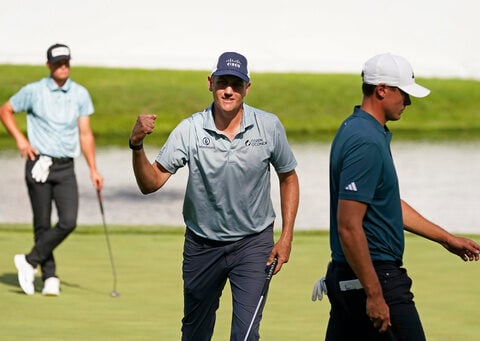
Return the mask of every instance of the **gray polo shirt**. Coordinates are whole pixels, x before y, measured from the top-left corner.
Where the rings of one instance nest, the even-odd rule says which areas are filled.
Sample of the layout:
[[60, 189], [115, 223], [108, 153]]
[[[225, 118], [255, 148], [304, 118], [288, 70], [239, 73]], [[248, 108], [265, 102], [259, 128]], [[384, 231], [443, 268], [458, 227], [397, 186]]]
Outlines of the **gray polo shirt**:
[[254, 233], [260, 232], [274, 222], [275, 216], [270, 195], [270, 165], [272, 165], [277, 173], [285, 173], [294, 170], [297, 163], [287, 140], [285, 130], [276, 115], [245, 105], [240, 130], [232, 141], [216, 129], [213, 119], [212, 106], [182, 121], [172, 132], [155, 160], [172, 174], [185, 165], [189, 165], [189, 174], [183, 208], [184, 221], [188, 228], [198, 235], [211, 240], [234, 241]]

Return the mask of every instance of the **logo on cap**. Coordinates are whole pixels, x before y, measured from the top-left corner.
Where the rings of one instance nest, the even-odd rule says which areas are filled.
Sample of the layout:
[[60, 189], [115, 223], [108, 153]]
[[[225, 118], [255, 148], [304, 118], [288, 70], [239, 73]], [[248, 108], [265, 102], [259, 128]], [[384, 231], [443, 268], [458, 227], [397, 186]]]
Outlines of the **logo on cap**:
[[47, 59], [49, 63], [53, 63], [57, 62], [61, 60], [70, 60], [71, 56], [70, 55], [70, 51], [69, 47], [63, 44], [55, 44], [51, 46], [50, 46], [48, 50], [47, 51]]
[[238, 59], [234, 59], [230, 58], [226, 60], [226, 65], [230, 67], [234, 67], [240, 69], [242, 64], [240, 60]]
[[69, 56], [69, 49], [66, 47], [59, 47], [52, 49], [51, 54], [51, 56], [54, 58], [60, 56]]

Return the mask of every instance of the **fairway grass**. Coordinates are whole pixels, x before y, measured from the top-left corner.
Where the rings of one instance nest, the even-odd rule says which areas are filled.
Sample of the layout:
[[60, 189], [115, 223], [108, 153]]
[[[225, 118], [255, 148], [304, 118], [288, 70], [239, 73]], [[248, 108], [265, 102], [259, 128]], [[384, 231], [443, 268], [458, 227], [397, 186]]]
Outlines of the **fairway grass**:
[[[179, 340], [183, 305], [181, 272], [183, 228], [162, 228], [109, 226], [110, 238], [118, 276], [117, 290], [123, 295], [118, 298], [110, 297], [113, 281], [106, 243], [102, 227], [80, 227], [55, 251], [58, 273], [61, 278], [61, 295], [57, 297], [43, 297], [40, 293], [42, 284], [37, 275], [35, 296], [27, 296], [18, 288], [15, 268], [12, 261], [14, 254], [28, 251], [31, 246], [32, 235], [26, 226], [0, 225], [0, 264], [1, 340]], [[408, 233], [405, 257], [405, 265], [414, 282], [415, 300], [429, 340], [477, 340], [480, 332], [478, 300], [480, 296], [480, 263], [465, 264], [457, 257], [449, 254], [440, 246]], [[329, 259], [328, 233], [322, 232], [302, 232], [296, 233], [290, 262], [272, 280], [261, 327], [262, 340], [323, 340], [329, 311], [328, 300], [312, 302], [310, 298], [313, 285], [324, 273]], [[231, 295], [227, 284], [217, 316], [217, 321], [213, 341], [228, 341], [231, 309]]]

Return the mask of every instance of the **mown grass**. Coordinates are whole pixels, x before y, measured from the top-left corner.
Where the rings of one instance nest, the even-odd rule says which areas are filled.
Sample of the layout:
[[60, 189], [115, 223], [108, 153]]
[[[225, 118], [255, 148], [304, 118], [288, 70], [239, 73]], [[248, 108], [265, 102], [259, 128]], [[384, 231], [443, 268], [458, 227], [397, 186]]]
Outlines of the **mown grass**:
[[[182, 119], [208, 106], [213, 98], [207, 87], [208, 71], [128, 69], [72, 66], [71, 78], [89, 88], [97, 111], [91, 120], [98, 146], [115, 145], [124, 146], [138, 114], [150, 112], [158, 115], [155, 133], [149, 139], [156, 145], [161, 145], [171, 130]], [[258, 73], [253, 73], [251, 90], [246, 100], [248, 104], [276, 113], [285, 125], [289, 139], [293, 142], [316, 141], [322, 142], [330, 141], [341, 121], [351, 112], [354, 105], [359, 104], [361, 96], [359, 75], [343, 74]], [[433, 90], [431, 95], [423, 99], [413, 99], [413, 104], [405, 113], [399, 122], [389, 124], [395, 134], [395, 139], [412, 140], [471, 140], [480, 138], [480, 112], [477, 99], [480, 88], [480, 81], [453, 79], [421, 79], [417, 81]], [[4, 102], [22, 86], [47, 75], [47, 68], [42, 66], [0, 65], [1, 84], [0, 91], [0, 103]], [[0, 132], [0, 148], [14, 148], [15, 144], [2, 126]], [[25, 130], [25, 115], [18, 115], [18, 122]]]
[[[118, 289], [123, 295], [117, 299], [109, 297], [112, 286], [111, 271], [102, 226], [81, 226], [56, 251], [63, 292], [59, 298], [45, 298], [38, 294], [29, 298], [19, 290], [12, 258], [14, 254], [28, 251], [32, 243], [31, 225], [0, 224], [0, 289], [2, 340], [180, 340], [180, 323], [182, 312], [181, 260], [183, 229], [174, 227], [128, 226], [109, 226], [118, 276]], [[206, 107], [212, 99], [206, 84], [207, 71], [146, 70], [81, 67], [73, 66], [71, 78], [88, 87], [97, 110], [91, 121], [99, 146], [124, 145], [138, 113], [151, 112], [159, 115], [155, 134], [149, 137], [153, 144], [160, 145], [171, 129], [183, 118]], [[480, 331], [480, 326], [477, 322], [480, 272], [478, 263], [465, 264], [439, 246], [415, 236], [407, 235], [405, 264], [414, 282], [415, 299], [429, 340], [476, 340]], [[340, 123], [360, 101], [360, 79], [356, 75], [254, 73], [252, 88], [247, 103], [275, 113], [281, 118], [291, 141], [329, 141]], [[310, 295], [313, 284], [324, 272], [329, 258], [328, 233], [303, 231], [296, 233], [291, 260], [273, 281], [261, 328], [262, 340], [323, 340], [329, 309], [328, 301], [310, 302]], [[412, 140], [471, 140], [480, 138], [480, 112], [476, 98], [480, 92], [480, 81], [452, 79], [418, 79], [433, 92], [426, 99], [414, 99], [401, 121], [389, 124], [397, 139]], [[46, 67], [1, 65], [0, 102], [4, 102], [23, 85], [46, 75]], [[218, 314], [214, 340], [228, 340], [231, 295], [226, 287]], [[0, 149], [15, 148], [13, 141], [0, 124]], [[19, 115], [20, 126], [25, 130], [25, 115]], [[36, 280], [37, 291], [42, 284]]]
[[[17, 284], [16, 273], [12, 260], [13, 254], [28, 251], [32, 238], [29, 224], [1, 224], [0, 229], [0, 301], [2, 305], [2, 340], [179, 340], [183, 305], [181, 271], [183, 228], [156, 226], [108, 226], [118, 277], [117, 290], [123, 295], [119, 298], [111, 298], [112, 275], [102, 226], [80, 226], [55, 252], [62, 283], [62, 294], [56, 298], [43, 297], [38, 292], [43, 284], [36, 280], [37, 293], [33, 296], [23, 294]], [[478, 263], [465, 263], [438, 245], [407, 233], [405, 265], [414, 281], [415, 300], [425, 328], [428, 340], [477, 340], [480, 326], [477, 322], [480, 273]], [[261, 327], [262, 340], [299, 341], [323, 340], [328, 317], [329, 301], [312, 302], [310, 298], [313, 285], [324, 273], [329, 257], [328, 233], [316, 231], [300, 231], [295, 234], [293, 249], [290, 261], [272, 281]], [[228, 340], [231, 309], [231, 296], [228, 285], [224, 291], [215, 329], [214, 341]], [[469, 236], [478, 240], [480, 236]]]

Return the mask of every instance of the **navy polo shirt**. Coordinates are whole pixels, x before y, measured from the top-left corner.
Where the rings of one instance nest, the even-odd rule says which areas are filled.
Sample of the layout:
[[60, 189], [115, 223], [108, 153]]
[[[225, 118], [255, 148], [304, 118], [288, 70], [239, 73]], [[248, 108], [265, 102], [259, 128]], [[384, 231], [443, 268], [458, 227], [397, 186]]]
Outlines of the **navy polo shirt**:
[[330, 242], [333, 260], [347, 262], [339, 241], [337, 214], [338, 200], [342, 199], [358, 201], [369, 205], [363, 220], [363, 226], [367, 239], [371, 257], [373, 261], [401, 261], [403, 257], [404, 245], [404, 231], [398, 180], [390, 149], [391, 134], [387, 127], [382, 125], [371, 115], [355, 106], [353, 114], [342, 123], [335, 137], [331, 147], [330, 162]]
[[236, 241], [248, 235], [260, 232], [273, 223], [275, 215], [271, 199], [270, 172], [271, 165], [278, 174], [294, 170], [297, 163], [287, 140], [284, 128], [276, 115], [252, 107], [244, 104], [242, 120], [239, 132], [231, 141], [215, 128], [212, 112], [212, 106], [182, 121], [172, 132], [156, 159], [166, 170], [173, 174], [181, 167], [188, 165], [189, 173], [183, 208], [183, 215], [186, 226], [199, 236], [212, 240], [227, 241]]

